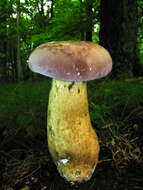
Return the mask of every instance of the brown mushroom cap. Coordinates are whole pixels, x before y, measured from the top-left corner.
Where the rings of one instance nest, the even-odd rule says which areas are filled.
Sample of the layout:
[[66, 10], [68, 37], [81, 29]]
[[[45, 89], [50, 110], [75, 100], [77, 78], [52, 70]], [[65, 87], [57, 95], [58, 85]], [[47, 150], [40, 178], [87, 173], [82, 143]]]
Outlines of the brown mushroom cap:
[[99, 45], [91, 42], [79, 41], [81, 42], [55, 42], [43, 44], [36, 48], [32, 53], [29, 58], [29, 66], [32, 71], [45, 75], [52, 78], [55, 78], [63, 80], [72, 81], [86, 81], [104, 77], [105, 76], [111, 71], [112, 67], [112, 60], [110, 55], [106, 49]]

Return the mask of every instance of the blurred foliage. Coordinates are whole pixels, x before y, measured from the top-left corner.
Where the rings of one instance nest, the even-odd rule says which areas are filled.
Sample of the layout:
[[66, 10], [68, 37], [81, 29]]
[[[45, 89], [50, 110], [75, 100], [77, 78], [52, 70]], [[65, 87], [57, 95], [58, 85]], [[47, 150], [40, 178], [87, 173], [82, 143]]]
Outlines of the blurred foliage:
[[18, 84], [8, 85], [1, 87], [0, 92], [1, 96], [0, 97], [1, 106], [0, 107], [0, 129], [4, 129], [3, 133], [9, 136], [10, 137], [19, 133], [22, 135], [34, 136], [42, 134], [43, 136], [43, 131], [45, 131], [45, 129], [41, 127], [41, 125], [46, 126], [47, 105], [49, 88], [50, 88], [50, 83], [48, 80], [44, 83], [40, 82], [35, 85], [31, 82], [22, 83], [22, 82]]
[[138, 21], [139, 21], [138, 24], [139, 28], [138, 26], [138, 40], [139, 46], [140, 58], [140, 62], [143, 66], [143, 16], [142, 18], [143, 12], [143, 1], [139, 0], [138, 3], [138, 16], [139, 14]]
[[[7, 73], [7, 77], [10, 81], [12, 80], [16, 80], [16, 60], [17, 38], [17, 29], [20, 33], [20, 45], [22, 68], [23, 74], [25, 81], [31, 76], [28, 69], [27, 64], [27, 60], [32, 50], [40, 44], [51, 41], [74, 40], [78, 40], [85, 39], [85, 34], [87, 31], [87, 12], [86, 12], [88, 1], [86, 0], [40, 0], [26, 0], [21, 1], [20, 6], [20, 23], [18, 29], [16, 22], [17, 15], [16, 11], [17, 1], [15, 0], [0, 0], [0, 10], [1, 16], [0, 29], [1, 27], [0, 33], [5, 36], [7, 45], [6, 53], [0, 51], [0, 56], [6, 56], [7, 66], [6, 64]], [[93, 9], [92, 7], [93, 15], [93, 29], [92, 36], [94, 42], [99, 42], [100, 18], [100, 0], [94, 0], [93, 3]], [[138, 42], [140, 57], [140, 61], [142, 64], [143, 50], [142, 52], [143, 46], [143, 20], [142, 16], [143, 8], [143, 4], [141, 0], [138, 0]]]

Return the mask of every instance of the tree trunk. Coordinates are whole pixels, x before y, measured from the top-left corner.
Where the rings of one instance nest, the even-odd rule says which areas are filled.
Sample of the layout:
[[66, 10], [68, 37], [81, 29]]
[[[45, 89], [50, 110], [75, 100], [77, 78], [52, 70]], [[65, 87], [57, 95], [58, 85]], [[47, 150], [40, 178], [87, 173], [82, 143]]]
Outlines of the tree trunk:
[[81, 39], [82, 41], [85, 40], [85, 35], [84, 31], [81, 31], [80, 35], [81, 34], [80, 40]]
[[54, 0], [51, 0], [51, 1], [50, 14], [51, 14], [50, 17], [52, 19], [54, 15]]
[[6, 35], [0, 35], [0, 81], [6, 81], [7, 79], [6, 80], [7, 76], [7, 56], [6, 58], [7, 51], [6, 47], [8, 46], [6, 46], [7, 40]]
[[0, 81], [3, 81], [7, 80], [7, 29], [6, 25], [7, 15], [6, 7], [7, 3], [6, 0], [1, 0], [0, 3]]
[[108, 49], [111, 54], [113, 61], [113, 67], [112, 76], [115, 78], [120, 78], [131, 77], [133, 73], [133, 70], [136, 74], [136, 71], [134, 70], [138, 70], [138, 59], [137, 38], [137, 1], [127, 0], [101, 0], [100, 9], [100, 17], [101, 21], [100, 32], [100, 44], [106, 48], [107, 49]]
[[85, 30], [84, 23], [84, 19], [85, 13], [84, 15], [85, 11], [85, 6], [83, 2], [81, 1], [83, 0], [79, 0], [80, 2], [80, 16], [79, 14], [80, 22], [80, 40], [84, 41], [85, 39]]
[[93, 22], [93, 10], [92, 12], [93, 4], [93, 0], [87, 0], [86, 5], [86, 11], [87, 21], [86, 36], [86, 40], [88, 41], [92, 41], [92, 36]]
[[21, 62], [20, 47], [20, 29], [19, 31], [20, 27], [20, 0], [17, 0], [17, 75], [19, 82], [22, 78], [22, 69]]

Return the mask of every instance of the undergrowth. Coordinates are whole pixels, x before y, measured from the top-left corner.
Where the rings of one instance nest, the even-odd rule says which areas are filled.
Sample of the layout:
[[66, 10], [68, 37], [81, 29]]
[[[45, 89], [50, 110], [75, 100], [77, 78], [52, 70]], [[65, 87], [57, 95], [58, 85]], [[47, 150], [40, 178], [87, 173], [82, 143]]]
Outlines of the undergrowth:
[[[13, 184], [15, 185], [23, 182], [26, 180], [30, 180], [29, 177], [40, 172], [42, 167], [48, 167], [50, 157], [48, 153], [47, 144], [46, 126], [47, 124], [47, 113], [48, 97], [51, 84], [51, 80], [44, 80], [46, 81], [28, 82], [23, 82], [16, 84], [8, 84], [0, 86], [0, 136], [1, 140], [0, 145], [0, 170], [3, 175], [0, 175], [0, 181], [5, 181], [6, 184]], [[124, 81], [114, 81], [98, 80], [100, 81], [88, 83], [89, 110], [92, 124], [98, 135], [100, 143], [101, 151], [100, 150], [99, 164], [103, 162], [108, 162], [112, 165], [118, 167], [123, 167], [127, 165], [131, 162], [143, 163], [143, 147], [142, 139], [143, 135], [143, 81], [126, 82]]]
[[99, 137], [101, 146], [101, 161], [111, 161], [112, 164], [118, 167], [122, 167], [132, 162], [142, 162], [143, 150], [143, 142], [142, 144], [143, 133], [143, 81], [126, 82], [120, 81], [111, 81], [109, 82], [104, 82], [100, 83], [95, 87], [90, 87], [93, 89], [89, 89], [89, 96], [91, 92], [89, 107], [91, 119], [93, 124], [94, 125]]

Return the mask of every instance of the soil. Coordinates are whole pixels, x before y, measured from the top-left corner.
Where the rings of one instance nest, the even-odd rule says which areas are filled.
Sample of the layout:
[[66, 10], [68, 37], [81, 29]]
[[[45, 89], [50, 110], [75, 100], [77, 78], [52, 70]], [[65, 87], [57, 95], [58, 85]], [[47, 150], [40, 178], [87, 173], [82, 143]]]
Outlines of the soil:
[[[55, 165], [53, 163], [47, 150], [47, 144], [45, 140], [40, 140], [44, 138], [41, 138], [38, 142], [38, 139], [34, 140], [30, 139], [25, 139], [19, 136], [4, 144], [0, 146], [0, 190], [143, 190], [143, 162], [134, 162], [130, 163], [125, 166], [115, 167], [112, 161], [103, 161], [98, 164], [92, 177], [89, 181], [72, 185], [60, 176], [57, 170]], [[109, 153], [102, 151], [100, 153], [100, 158], [104, 158], [104, 154], [106, 155]]]
[[[50, 160], [48, 165], [43, 165], [32, 173], [32, 172], [24, 178], [18, 181], [18, 176], [16, 184], [14, 184], [16, 182], [12, 180], [13, 179], [8, 179], [5, 175], [2, 180], [1, 178], [2, 185], [0, 189], [1, 190], [112, 190], [143, 190], [143, 165], [138, 164], [134, 163], [127, 167], [119, 168], [112, 167], [109, 163], [102, 163], [98, 165], [91, 179], [87, 182], [86, 182], [79, 184], [75, 184], [73, 185], [65, 181], [59, 174], [55, 166]], [[11, 176], [11, 178], [15, 177]]]

